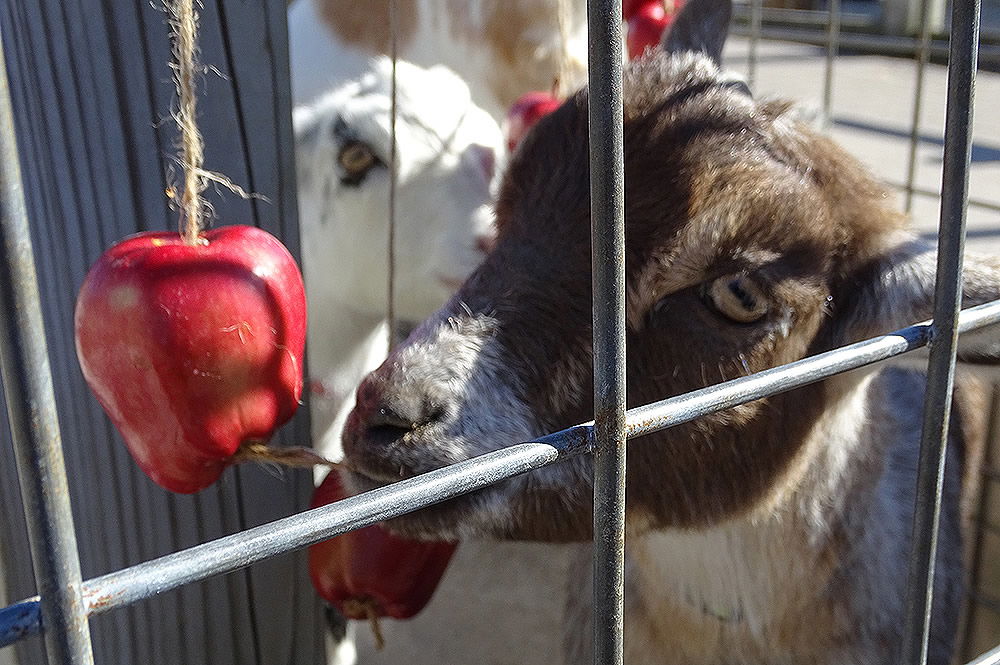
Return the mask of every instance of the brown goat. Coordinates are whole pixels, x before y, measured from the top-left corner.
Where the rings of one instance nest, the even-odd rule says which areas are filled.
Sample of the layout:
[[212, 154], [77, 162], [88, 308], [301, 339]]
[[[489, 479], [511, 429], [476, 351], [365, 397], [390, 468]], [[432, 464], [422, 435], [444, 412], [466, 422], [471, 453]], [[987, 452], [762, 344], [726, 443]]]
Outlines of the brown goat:
[[[843, 150], [798, 123], [788, 103], [758, 101], [718, 67], [731, 7], [722, 0], [691, 0], [659, 52], [629, 65], [625, 72], [627, 351], [629, 405], [639, 405], [812, 355], [930, 317], [935, 252], [906, 232], [883, 189]], [[631, 443], [628, 451], [626, 661], [631, 665], [662, 663], [893, 663], [901, 640], [923, 383], [920, 372], [898, 368], [861, 370], [696, 420]], [[498, 245], [447, 306], [419, 327], [361, 386], [344, 438], [351, 487], [363, 491], [588, 420], [592, 411], [592, 355], [587, 97], [584, 90], [539, 124], [514, 154], [497, 203]], [[430, 536], [577, 541], [592, 538], [592, 471], [590, 461], [579, 457], [395, 521], [400, 532]], [[981, 420], [970, 384], [959, 382], [951, 432], [930, 661], [942, 665], [950, 659], [962, 586], [961, 498], [968, 490]], [[567, 616], [568, 663], [589, 663], [589, 567], [581, 560]], [[995, 263], [966, 258], [966, 304], [990, 301], [1000, 293], [1000, 270]]]

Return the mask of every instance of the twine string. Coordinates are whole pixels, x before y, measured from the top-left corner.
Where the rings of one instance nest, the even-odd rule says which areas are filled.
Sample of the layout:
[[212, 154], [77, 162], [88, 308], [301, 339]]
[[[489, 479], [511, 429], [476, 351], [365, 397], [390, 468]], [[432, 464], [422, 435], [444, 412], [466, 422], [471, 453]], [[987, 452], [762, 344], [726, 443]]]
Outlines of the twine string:
[[179, 104], [173, 115], [179, 134], [177, 141], [178, 152], [177, 160], [183, 171], [184, 184], [179, 198], [180, 208], [179, 229], [186, 243], [193, 246], [199, 243], [199, 234], [204, 228], [205, 209], [211, 207], [201, 195], [210, 182], [222, 186], [244, 199], [257, 199], [267, 201], [267, 197], [245, 191], [224, 174], [204, 169], [204, 142], [197, 124], [196, 114], [197, 104], [196, 78], [198, 73], [204, 69], [198, 60], [198, 48], [197, 44], [199, 16], [194, 6], [195, 0], [178, 0], [166, 6], [172, 37], [173, 60], [169, 65], [172, 70]]
[[198, 15], [194, 7], [194, 0], [177, 0], [171, 5], [169, 22], [173, 33], [174, 79], [179, 100], [175, 118], [179, 133], [178, 143], [180, 163], [183, 169], [184, 186], [180, 196], [180, 230], [187, 244], [194, 245], [198, 243], [198, 235], [202, 229], [203, 201], [201, 194], [208, 184], [202, 169], [204, 154], [204, 143], [196, 121], [196, 88]]
[[[221, 185], [245, 199], [254, 198], [266, 199], [258, 195], [248, 193], [223, 174], [203, 169], [204, 142], [196, 121], [197, 96], [196, 91], [196, 77], [201, 66], [198, 61], [198, 49], [197, 45], [199, 16], [194, 6], [195, 0], [177, 0], [166, 5], [172, 37], [173, 62], [170, 63], [178, 97], [178, 106], [174, 116], [178, 129], [178, 160], [183, 170], [183, 190], [180, 195], [180, 231], [187, 245], [199, 245], [199, 235], [203, 228], [204, 209], [208, 205], [200, 195], [211, 182]], [[318, 465], [334, 468], [341, 466], [327, 459], [310, 448], [300, 447], [271, 447], [262, 441], [253, 440], [243, 443], [230, 460], [230, 464], [253, 462], [297, 468], [311, 468]]]
[[297, 446], [278, 447], [268, 446], [265, 442], [257, 440], [251, 440], [243, 443], [230, 459], [230, 464], [237, 464], [249, 462], [268, 464], [277, 464], [285, 467], [298, 468], [312, 468], [316, 466], [326, 466], [332, 469], [346, 468], [341, 464], [330, 460], [321, 455], [312, 448]]

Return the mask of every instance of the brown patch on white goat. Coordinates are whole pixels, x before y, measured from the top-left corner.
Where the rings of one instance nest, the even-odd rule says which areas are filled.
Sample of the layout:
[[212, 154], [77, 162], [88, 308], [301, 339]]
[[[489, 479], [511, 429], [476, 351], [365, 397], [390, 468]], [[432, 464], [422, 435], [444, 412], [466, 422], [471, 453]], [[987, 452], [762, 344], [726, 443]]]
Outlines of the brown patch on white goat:
[[395, 17], [397, 28], [397, 45], [404, 48], [414, 36], [419, 18], [419, 5], [413, 0], [368, 0], [364, 2], [353, 0], [316, 0], [317, 12], [339, 39], [345, 43], [361, 47], [370, 52], [388, 54], [391, 49], [391, 40], [390, 1], [395, 2]]
[[[629, 406], [643, 404], [811, 355], [930, 317], [934, 253], [902, 229], [904, 218], [890, 207], [886, 193], [858, 163], [829, 141], [796, 122], [787, 104], [755, 101], [716, 66], [730, 7], [722, 0], [691, 0], [666, 41], [668, 51], [636, 61], [625, 71], [627, 350]], [[892, 663], [899, 651], [923, 386], [922, 375], [902, 368], [861, 370], [699, 419], [634, 441], [628, 448], [626, 660], [632, 665], [671, 663]], [[404, 476], [589, 420], [592, 414], [590, 243], [586, 92], [581, 92], [535, 126], [513, 157], [496, 206], [499, 236], [494, 250], [451, 302], [367, 379], [344, 440], [355, 489], [366, 489], [392, 480], [383, 470], [402, 464]], [[590, 460], [575, 458], [399, 520], [393, 526], [408, 533], [564, 541], [591, 539], [593, 478]], [[968, 490], [977, 442], [962, 436], [982, 426], [960, 379], [953, 416], [930, 662], [948, 661], [961, 589], [960, 497]], [[570, 662], [588, 662], [589, 573], [573, 578], [568, 620]], [[966, 305], [994, 299], [1000, 294], [1000, 272], [994, 262], [966, 259]], [[963, 351], [994, 363], [998, 356], [995, 330]], [[472, 331], [465, 342], [443, 333], [445, 320], [460, 337], [464, 321]], [[447, 376], [458, 344], [457, 380]], [[490, 319], [488, 340], [475, 322]]]
[[[503, 114], [512, 102], [529, 90], [550, 90], [563, 65], [573, 80], [562, 82], [563, 89], [572, 89], [584, 79], [586, 70], [586, 10], [584, 0], [574, 0], [567, 5], [568, 44], [561, 43], [559, 24], [560, 3], [549, 0], [395, 0], [399, 28], [398, 45], [400, 56], [421, 64], [445, 64], [463, 76], [473, 89], [476, 102], [494, 113]], [[389, 0], [299, 0], [314, 3], [316, 11], [338, 41], [369, 53], [389, 54]]]

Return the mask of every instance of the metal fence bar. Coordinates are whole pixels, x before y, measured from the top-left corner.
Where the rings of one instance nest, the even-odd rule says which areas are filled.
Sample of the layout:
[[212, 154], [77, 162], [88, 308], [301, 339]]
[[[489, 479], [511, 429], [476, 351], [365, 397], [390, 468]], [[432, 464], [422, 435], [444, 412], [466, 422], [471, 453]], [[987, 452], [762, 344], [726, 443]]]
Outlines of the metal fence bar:
[[[275, 555], [282, 554], [356, 528], [401, 515], [517, 475], [592, 450], [593, 423], [585, 423], [527, 443], [506, 448], [369, 492], [89, 580], [83, 584], [83, 593], [89, 614], [98, 614], [213, 575], [226, 573]], [[931, 331], [927, 322], [752, 375], [626, 411], [627, 435], [632, 438], [677, 425], [708, 414], [814, 382], [925, 346]], [[0, 610], [0, 648], [39, 631], [37, 597]], [[1000, 300], [962, 311], [958, 328], [962, 334], [1000, 322]]]
[[757, 73], [759, 45], [761, 33], [763, 8], [763, 0], [750, 0], [750, 29], [747, 62], [747, 82], [750, 89], [754, 91]]
[[595, 410], [594, 480], [593, 655], [595, 665], [620, 665], [623, 661], [625, 498], [625, 271], [624, 158], [622, 79], [622, 0], [588, 0], [589, 128], [592, 236], [594, 406]]
[[[629, 410], [626, 414], [626, 430], [630, 439], [687, 422], [708, 414], [812, 383], [832, 375], [890, 358], [926, 345], [932, 335], [929, 321], [888, 334], [829, 351], [812, 357]], [[963, 333], [1000, 322], [1000, 300], [962, 311], [958, 330]]]
[[6, 65], [0, 37], [0, 237], [0, 364], [35, 575], [42, 600], [40, 611], [46, 625], [52, 628], [46, 632], [46, 655], [50, 664], [85, 665], [94, 663], [86, 610], [81, 597], [81, 574], [72, 517], [34, 259], [23, 192]]
[[841, 0], [828, 0], [827, 48], [824, 75], [823, 102], [823, 125], [828, 128], [832, 124], [833, 110], [833, 82], [836, 56], [839, 50], [840, 42], [841, 14]]
[[981, 655], [968, 663], [967, 665], [996, 665], [1000, 664], [1000, 646], [997, 647]]
[[980, 0], [953, 3], [948, 83], [939, 243], [934, 309], [933, 340], [930, 350], [918, 473], [902, 659], [903, 664], [922, 665], [926, 662], [932, 609], [935, 555], [937, 539], [957, 343], [958, 314], [961, 302], [962, 264], [966, 217], [966, 204], [971, 155], [973, 103], [980, 14]]
[[[842, 32], [840, 36], [840, 45], [842, 49], [867, 51], [880, 55], [890, 55], [908, 57], [915, 57], [919, 50], [920, 40], [914, 37], [900, 37], [884, 35]], [[765, 25], [760, 29], [760, 38], [766, 40], [793, 42], [821, 47], [825, 47], [828, 41], [825, 31], [813, 29], [797, 29]], [[984, 66], [993, 67], [1000, 65], [1000, 45], [986, 43], [979, 46], [980, 63]], [[948, 54], [947, 41], [932, 39], [930, 46], [930, 58], [945, 58]], [[736, 24], [730, 34], [737, 36], [749, 36], [750, 27]]]
[[908, 215], [912, 210], [917, 168], [917, 153], [920, 135], [920, 122], [922, 111], [922, 101], [926, 70], [930, 55], [931, 34], [929, 16], [929, 5], [931, 0], [922, 0], [920, 14], [920, 38], [917, 56], [915, 88], [911, 122], [911, 131], [908, 151], [907, 170], [905, 185], [905, 200], [904, 209]]

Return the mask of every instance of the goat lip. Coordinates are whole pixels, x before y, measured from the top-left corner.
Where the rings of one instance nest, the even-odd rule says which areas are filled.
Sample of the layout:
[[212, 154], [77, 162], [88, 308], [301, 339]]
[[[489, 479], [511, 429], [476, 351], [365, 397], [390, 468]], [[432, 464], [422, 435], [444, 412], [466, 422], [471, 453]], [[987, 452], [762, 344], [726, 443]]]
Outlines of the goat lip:
[[456, 277], [452, 277], [441, 273], [436, 273], [435, 276], [439, 282], [452, 292], [457, 291], [464, 283], [464, 279]]

